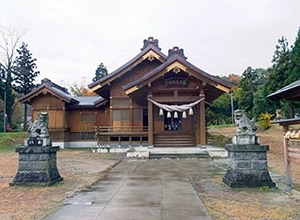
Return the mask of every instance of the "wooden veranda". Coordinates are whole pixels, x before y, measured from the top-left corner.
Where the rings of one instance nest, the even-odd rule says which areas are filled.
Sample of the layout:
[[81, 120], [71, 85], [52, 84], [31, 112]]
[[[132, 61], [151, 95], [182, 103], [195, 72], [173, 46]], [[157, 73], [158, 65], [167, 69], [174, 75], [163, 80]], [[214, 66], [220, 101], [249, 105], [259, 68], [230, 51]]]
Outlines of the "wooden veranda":
[[134, 142], [139, 143], [139, 145], [143, 145], [143, 142], [148, 142], [148, 127], [146, 126], [115, 126], [95, 126], [95, 136], [98, 145], [104, 144], [108, 144], [109, 145], [113, 142], [115, 142], [120, 146], [122, 142], [130, 143], [128, 144], [130, 145], [134, 144], [132, 143]]

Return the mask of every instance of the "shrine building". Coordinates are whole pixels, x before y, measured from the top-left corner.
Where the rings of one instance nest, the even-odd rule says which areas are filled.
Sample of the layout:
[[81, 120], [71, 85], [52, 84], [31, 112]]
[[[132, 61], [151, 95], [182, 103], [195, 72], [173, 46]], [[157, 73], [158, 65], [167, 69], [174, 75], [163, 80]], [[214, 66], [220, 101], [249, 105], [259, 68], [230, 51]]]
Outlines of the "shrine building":
[[209, 74], [188, 62], [183, 50], [177, 47], [170, 49], [167, 56], [160, 50], [157, 39], [150, 37], [145, 40], [141, 52], [117, 69], [99, 80], [88, 85], [88, 87], [99, 96], [72, 96], [67, 89], [60, 86], [47, 79], [42, 80], [41, 85], [28, 94], [22, 97], [19, 101], [31, 105], [32, 119], [35, 120], [38, 112], [48, 112], [49, 118], [49, 132], [53, 142], [63, 147], [94, 147], [98, 144], [104, 144], [108, 146], [141, 146], [164, 147], [184, 147], [201, 146], [207, 144], [205, 113], [206, 106], [211, 104], [214, 100], [224, 93], [229, 92], [231, 88], [231, 84], [219, 78]]

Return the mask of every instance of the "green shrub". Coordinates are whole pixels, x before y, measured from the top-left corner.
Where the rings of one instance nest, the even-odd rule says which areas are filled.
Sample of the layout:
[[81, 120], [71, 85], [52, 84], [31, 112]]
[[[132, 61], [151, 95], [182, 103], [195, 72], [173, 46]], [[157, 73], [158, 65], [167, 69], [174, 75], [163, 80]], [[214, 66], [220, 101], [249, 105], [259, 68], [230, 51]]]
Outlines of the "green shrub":
[[217, 135], [208, 133], [207, 138], [208, 136], [208, 144], [211, 145], [219, 147], [225, 147], [226, 144], [230, 144], [232, 143], [232, 139], [233, 138], [229, 137], [219, 134]]
[[265, 113], [261, 113], [258, 118], [258, 120], [261, 126], [265, 129], [267, 129], [271, 127], [271, 117], [273, 117], [273, 115], [267, 112]]

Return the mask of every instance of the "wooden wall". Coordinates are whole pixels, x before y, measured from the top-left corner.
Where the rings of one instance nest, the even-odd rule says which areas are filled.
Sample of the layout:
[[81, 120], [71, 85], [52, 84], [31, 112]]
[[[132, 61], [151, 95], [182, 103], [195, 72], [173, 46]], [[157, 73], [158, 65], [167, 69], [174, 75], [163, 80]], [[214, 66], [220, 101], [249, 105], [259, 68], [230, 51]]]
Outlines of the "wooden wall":
[[127, 84], [131, 82], [140, 78], [148, 72], [159, 65], [160, 65], [160, 62], [156, 60], [151, 61], [145, 60], [140, 64], [135, 67], [130, 71], [121, 77], [121, 78], [114, 81], [112, 83], [110, 86], [110, 125], [119, 127], [120, 126], [124, 127], [133, 126], [143, 126], [143, 109], [146, 109], [146, 106], [137, 105], [131, 101], [131, 100], [124, 91], [122, 87]]
[[64, 116], [65, 106], [65, 102], [54, 96], [48, 93], [46, 95], [42, 94], [36, 97], [32, 100], [32, 116], [33, 122], [36, 118], [38, 113], [41, 112], [48, 112], [49, 122], [49, 128], [52, 129], [64, 128], [65, 126]]
[[106, 110], [108, 109], [103, 109], [97, 108], [91, 109], [86, 108], [82, 109], [69, 109], [66, 113], [68, 116], [69, 123], [71, 132], [88, 131], [94, 131], [94, 126], [109, 126], [109, 118], [110, 120], [109, 111]]
[[159, 61], [155, 60], [151, 61], [147, 60], [144, 60], [143, 62], [135, 67], [130, 71], [128, 72], [119, 79], [116, 80], [112, 82], [110, 89], [110, 96], [113, 97], [118, 97], [122, 96], [123, 97], [127, 97], [127, 96], [122, 87], [123, 86], [140, 78], [154, 68], [161, 64]]
[[32, 107], [32, 121], [36, 120], [37, 114], [40, 112], [48, 112], [49, 122], [48, 126], [50, 135], [53, 141], [62, 141], [77, 140], [90, 140], [95, 138], [93, 137], [94, 131], [94, 126], [109, 126], [110, 122], [109, 107], [105, 108], [101, 106], [97, 108], [76, 108], [74, 109], [72, 105], [67, 104], [55, 96], [51, 94], [47, 93], [48, 94], [41, 94], [33, 99], [32, 99], [31, 103]]

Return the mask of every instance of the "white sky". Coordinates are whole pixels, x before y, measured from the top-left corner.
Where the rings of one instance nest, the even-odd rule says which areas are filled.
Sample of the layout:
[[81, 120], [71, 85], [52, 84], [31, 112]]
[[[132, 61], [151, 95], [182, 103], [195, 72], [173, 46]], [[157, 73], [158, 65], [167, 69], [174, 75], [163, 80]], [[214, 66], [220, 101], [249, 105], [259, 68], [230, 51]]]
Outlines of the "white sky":
[[159, 44], [165, 54], [174, 45], [184, 49], [189, 61], [200, 68], [214, 75], [226, 75], [230, 73], [241, 74], [248, 66], [265, 68], [271, 65], [271, 61], [277, 40], [282, 36], [286, 36], [290, 44], [294, 42], [300, 23], [300, 0], [182, 0], [139, 0], [133, 1], [107, 0], [0, 0], [0, 25], [11, 26], [28, 30], [23, 38], [36, 59], [38, 68], [41, 72], [39, 79], [47, 77], [55, 82], [67, 85], [82, 81], [82, 77], [86, 77], [86, 84], [91, 82], [98, 64], [103, 61], [110, 73], [140, 52], [143, 40], [149, 36], [159, 39]]

